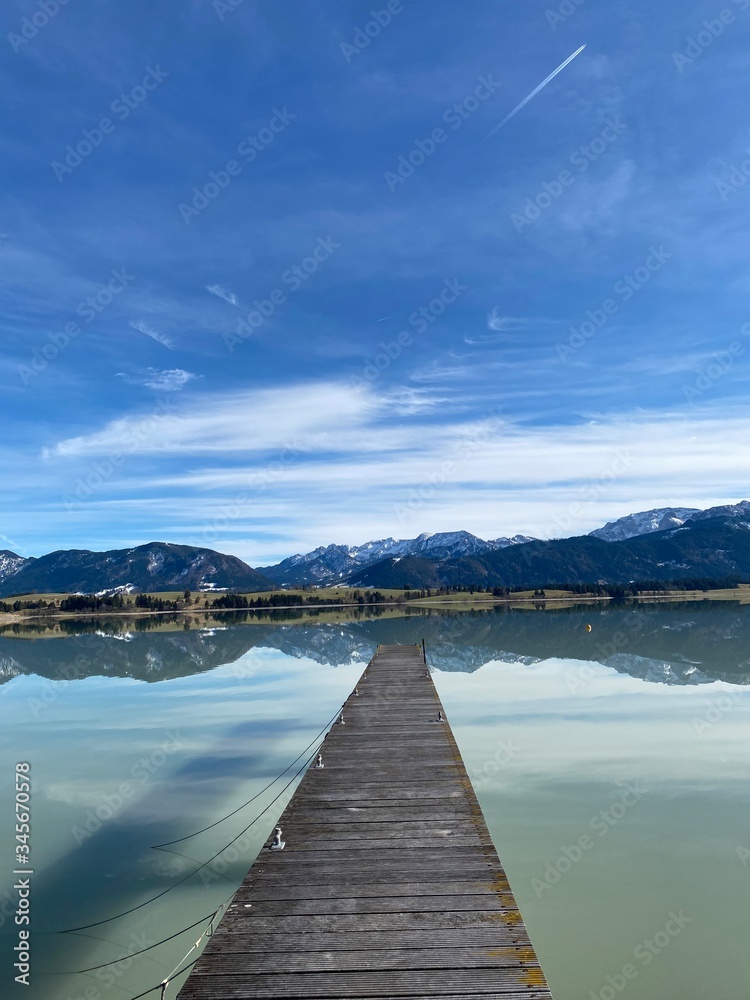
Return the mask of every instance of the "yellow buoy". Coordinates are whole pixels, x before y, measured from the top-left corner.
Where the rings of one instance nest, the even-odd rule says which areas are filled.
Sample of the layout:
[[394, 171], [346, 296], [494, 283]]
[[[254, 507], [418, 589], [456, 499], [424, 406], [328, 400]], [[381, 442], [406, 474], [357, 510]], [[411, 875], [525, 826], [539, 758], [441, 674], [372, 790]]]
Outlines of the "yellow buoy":
[[586, 630], [587, 632], [591, 632], [592, 631], [592, 627], [591, 624], [587, 624], [586, 626]]

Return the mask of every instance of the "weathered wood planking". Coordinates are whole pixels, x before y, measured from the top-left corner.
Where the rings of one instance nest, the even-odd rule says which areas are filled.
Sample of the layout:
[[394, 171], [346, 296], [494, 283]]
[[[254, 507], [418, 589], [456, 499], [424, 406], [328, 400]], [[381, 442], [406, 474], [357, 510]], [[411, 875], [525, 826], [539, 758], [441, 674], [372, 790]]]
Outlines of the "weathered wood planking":
[[550, 1000], [551, 995], [495, 849], [449, 725], [437, 718], [443, 710], [418, 646], [380, 646], [343, 710], [344, 723], [333, 726], [322, 747], [323, 769], [309, 769], [280, 820], [286, 849], [272, 852], [268, 840], [178, 996], [182, 1000], [229, 1000], [249, 998], [312, 1000], [406, 998], [410, 1000], [480, 1000], [491, 996], [510, 1000]]

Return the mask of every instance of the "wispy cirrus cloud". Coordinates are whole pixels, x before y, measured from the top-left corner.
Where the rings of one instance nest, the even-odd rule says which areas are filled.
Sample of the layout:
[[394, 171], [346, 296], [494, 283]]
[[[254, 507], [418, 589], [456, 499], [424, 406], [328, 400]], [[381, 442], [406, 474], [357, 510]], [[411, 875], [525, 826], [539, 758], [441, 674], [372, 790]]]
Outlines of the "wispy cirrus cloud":
[[151, 327], [144, 320], [138, 320], [130, 323], [132, 328], [153, 339], [169, 349], [174, 351], [175, 345], [170, 338]]
[[141, 385], [154, 390], [171, 392], [180, 390], [191, 381], [202, 376], [180, 369], [173, 369], [161, 370], [153, 368], [148, 368], [140, 372], [134, 373], [117, 373], [117, 377], [123, 378], [128, 384]]
[[496, 332], [509, 332], [525, 330], [541, 323], [547, 323], [550, 321], [544, 319], [521, 317], [504, 316], [500, 311], [498, 307], [495, 306], [487, 318], [487, 326], [489, 330]]
[[385, 407], [392, 408], [393, 413], [400, 415], [414, 415], [433, 410], [443, 404], [451, 401], [446, 397], [439, 397], [428, 390], [403, 386], [390, 389], [384, 396]]
[[217, 284], [206, 286], [207, 291], [213, 295], [218, 297], [230, 304], [234, 306], [238, 306], [238, 298], [234, 293], [222, 286]]
[[[314, 445], [323, 451], [347, 449], [365, 447], [362, 428], [370, 425], [376, 415], [387, 411], [386, 403], [371, 392], [348, 388], [340, 383], [312, 383], [204, 396], [188, 409], [166, 415], [141, 447], [141, 454], [153, 453], [191, 456], [224, 453], [250, 454], [294, 444], [305, 449]], [[55, 457], [72, 457], [103, 454], [113, 450], [115, 443], [139, 427], [145, 417], [140, 413], [126, 415], [89, 434], [60, 441], [45, 453]], [[252, 420], [254, 432], [248, 437], [247, 420]]]
[[478, 346], [501, 343], [511, 339], [510, 335], [527, 332], [543, 327], [555, 326], [557, 321], [541, 317], [526, 317], [504, 316], [498, 307], [494, 307], [487, 317], [487, 328], [489, 333], [470, 334], [463, 337], [463, 342], [471, 346]]

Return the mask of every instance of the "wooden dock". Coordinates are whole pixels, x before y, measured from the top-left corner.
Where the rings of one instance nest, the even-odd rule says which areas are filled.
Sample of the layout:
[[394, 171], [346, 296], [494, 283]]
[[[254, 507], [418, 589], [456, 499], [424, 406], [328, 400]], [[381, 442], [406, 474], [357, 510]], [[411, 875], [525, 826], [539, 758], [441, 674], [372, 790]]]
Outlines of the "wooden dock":
[[344, 707], [342, 724], [335, 724], [322, 745], [323, 768], [309, 768], [279, 822], [286, 848], [270, 851], [271, 838], [259, 855], [179, 995], [179, 1000], [231, 1000], [235, 998], [290, 998], [323, 1000], [365, 998], [548, 1000], [552, 998], [449, 727], [419, 647], [381, 645]]

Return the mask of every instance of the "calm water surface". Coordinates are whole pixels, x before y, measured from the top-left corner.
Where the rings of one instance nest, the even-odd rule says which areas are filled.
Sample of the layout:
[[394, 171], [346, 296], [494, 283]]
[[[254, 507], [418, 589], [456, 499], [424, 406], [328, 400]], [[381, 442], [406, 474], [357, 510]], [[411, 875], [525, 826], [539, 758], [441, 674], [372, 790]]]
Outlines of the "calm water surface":
[[[750, 606], [709, 603], [419, 615], [314, 624], [266, 619], [201, 628], [126, 632], [111, 622], [88, 623], [83, 634], [0, 635], [0, 944], [0, 995], [38, 1000], [131, 1000], [197, 956], [192, 948], [214, 910], [231, 896], [294, 790], [295, 765], [269, 789], [263, 790], [314, 740], [349, 693], [378, 643], [426, 641], [440, 694], [556, 1000], [655, 1000], [733, 1000], [749, 991], [750, 957], [745, 946], [750, 882], [750, 816], [747, 775], [750, 740]], [[13, 982], [13, 780], [18, 760], [32, 766], [32, 987]], [[256, 801], [203, 832], [158, 851], [153, 848], [214, 824], [257, 794]], [[235, 840], [207, 869], [195, 870]], [[177, 979], [166, 993], [173, 1000], [182, 982]]]

